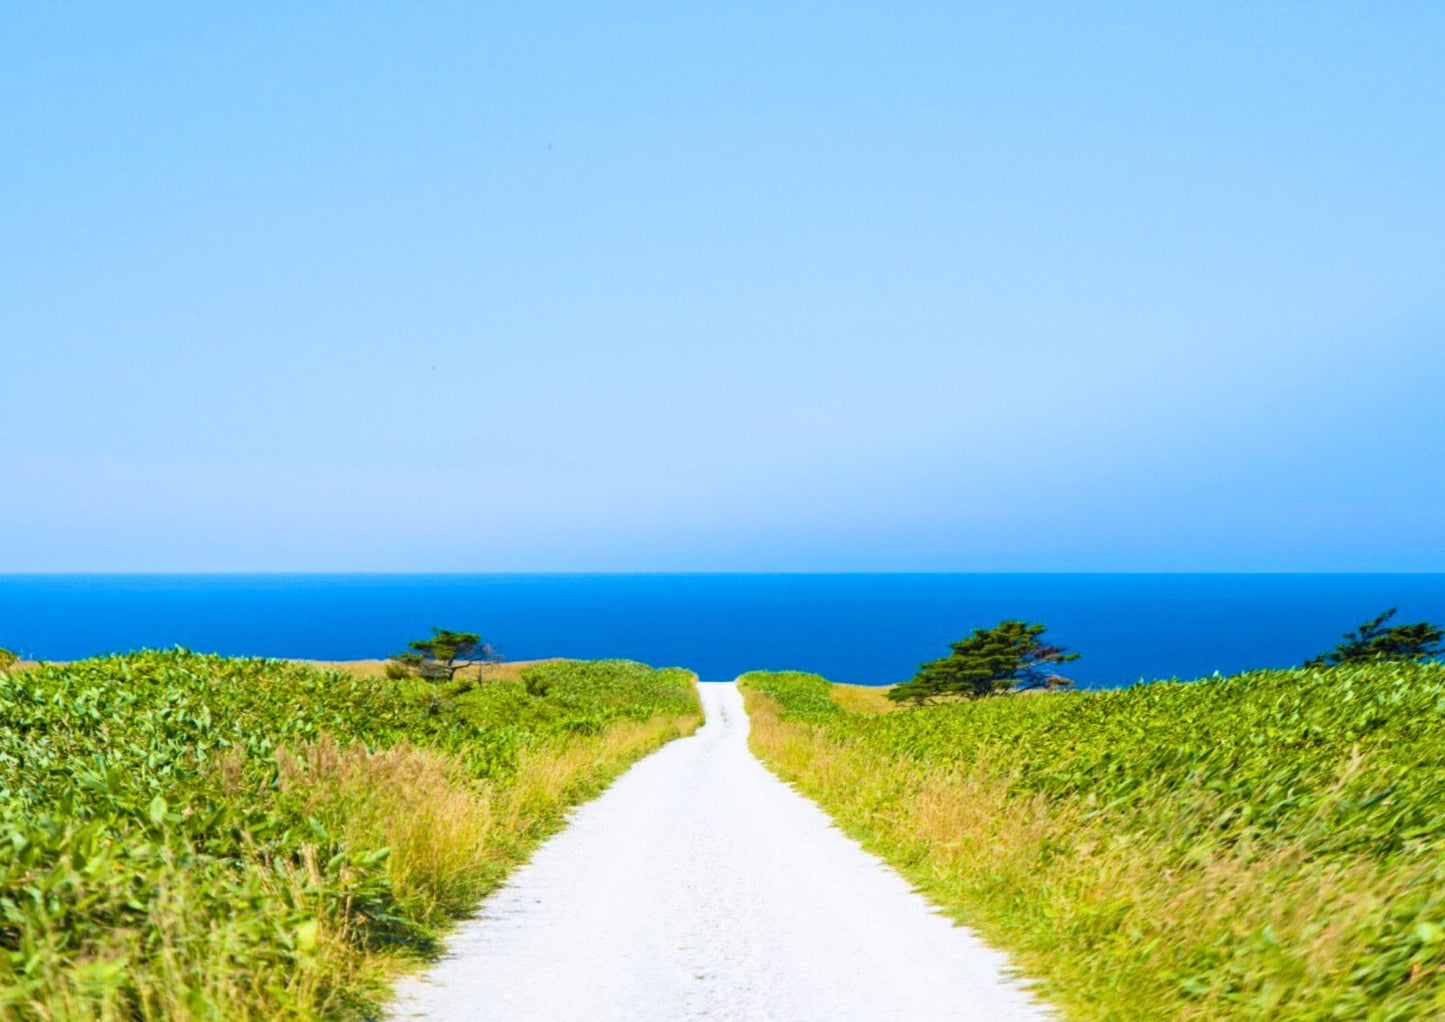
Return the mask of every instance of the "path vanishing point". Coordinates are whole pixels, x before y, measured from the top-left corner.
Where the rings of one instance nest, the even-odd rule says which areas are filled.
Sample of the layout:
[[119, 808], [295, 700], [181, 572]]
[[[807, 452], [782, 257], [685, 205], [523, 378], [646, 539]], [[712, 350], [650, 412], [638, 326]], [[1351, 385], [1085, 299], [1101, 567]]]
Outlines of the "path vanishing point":
[[595, 800], [578, 809], [567, 829], [544, 844], [448, 943], [448, 955], [435, 968], [400, 983], [392, 1017], [396, 1020], [542, 1022], [621, 1020], [975, 1020], [1032, 1020], [1052, 1017], [1009, 975], [1007, 958], [936, 913], [902, 878], [835, 828], [821, 810], [770, 774], [746, 748], [748, 721], [733, 683], [701, 683], [706, 722], [694, 736], [677, 740], [638, 763]]

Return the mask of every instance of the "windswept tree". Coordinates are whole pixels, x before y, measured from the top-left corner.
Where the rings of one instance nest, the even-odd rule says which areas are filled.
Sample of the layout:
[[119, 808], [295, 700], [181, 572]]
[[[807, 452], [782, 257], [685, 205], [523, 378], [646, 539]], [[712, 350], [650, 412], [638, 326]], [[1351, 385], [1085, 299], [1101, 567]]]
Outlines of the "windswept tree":
[[1040, 641], [1047, 626], [1007, 619], [992, 629], [976, 629], [967, 637], [951, 644], [951, 655], [923, 664], [914, 678], [889, 690], [888, 696], [895, 701], [925, 703], [941, 697], [979, 698], [1029, 689], [1055, 689], [1071, 687], [1074, 683], [1057, 672], [1056, 665], [1078, 659], [1081, 655]]
[[459, 671], [469, 667], [480, 665], [502, 661], [502, 657], [476, 633], [462, 633], [433, 627], [431, 638], [410, 642], [408, 651], [392, 657], [388, 666], [388, 673], [397, 676], [411, 674], [433, 681], [453, 681]]
[[1391, 608], [1360, 626], [1357, 631], [1345, 633], [1342, 641], [1331, 651], [1307, 661], [1305, 667], [1324, 667], [1375, 661], [1418, 661], [1441, 656], [1445, 651], [1441, 644], [1445, 631], [1438, 626], [1422, 621], [1411, 624], [1387, 625], [1399, 608]]
[[0, 648], [0, 673], [8, 672], [17, 666], [19, 658], [16, 654], [4, 648]]

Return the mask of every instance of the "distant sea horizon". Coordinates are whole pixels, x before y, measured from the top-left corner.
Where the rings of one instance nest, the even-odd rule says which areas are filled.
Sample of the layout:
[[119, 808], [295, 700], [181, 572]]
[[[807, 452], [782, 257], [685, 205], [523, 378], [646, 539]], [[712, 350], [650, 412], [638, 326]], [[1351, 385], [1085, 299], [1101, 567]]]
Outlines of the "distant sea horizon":
[[1190, 678], [1257, 668], [1292, 666], [1333, 646], [1342, 634], [1389, 607], [1399, 606], [1399, 620], [1445, 622], [1445, 574], [1441, 573], [503, 573], [0, 574], [0, 645], [31, 659], [66, 660], [143, 648], [183, 647], [222, 654], [329, 660], [373, 659], [391, 655], [435, 626], [480, 632], [509, 659], [618, 657], [695, 669], [703, 679], [727, 679], [752, 668], [812, 670], [842, 683], [887, 684], [907, 679], [920, 662], [946, 654], [948, 641], [1008, 617], [1045, 623], [1050, 639], [1084, 655], [1067, 672], [1085, 687], [1104, 687], [1168, 677]]

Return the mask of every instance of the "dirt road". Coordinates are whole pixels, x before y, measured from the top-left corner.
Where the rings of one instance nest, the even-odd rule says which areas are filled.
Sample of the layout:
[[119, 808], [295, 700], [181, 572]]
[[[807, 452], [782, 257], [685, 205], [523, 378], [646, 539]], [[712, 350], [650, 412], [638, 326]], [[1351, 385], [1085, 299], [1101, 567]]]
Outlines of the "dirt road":
[[671, 743], [633, 768], [598, 799], [579, 810], [569, 828], [542, 847], [449, 943], [449, 957], [428, 973], [402, 983], [393, 1018], [437, 1020], [779, 1020], [1024, 1020], [1050, 1017], [1018, 985], [1005, 979], [1006, 959], [933, 912], [898, 875], [839, 833], [820, 810], [769, 774], [746, 749], [747, 723], [739, 693], [731, 683], [700, 685], [708, 721], [694, 736]]

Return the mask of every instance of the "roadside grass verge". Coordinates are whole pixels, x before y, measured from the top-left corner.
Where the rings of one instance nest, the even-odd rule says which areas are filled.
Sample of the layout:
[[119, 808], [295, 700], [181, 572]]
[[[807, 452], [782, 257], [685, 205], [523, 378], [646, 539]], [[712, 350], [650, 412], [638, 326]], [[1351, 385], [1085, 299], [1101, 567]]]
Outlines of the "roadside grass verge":
[[374, 1016], [396, 972], [424, 963], [452, 922], [468, 913], [536, 844], [563, 825], [566, 809], [593, 795], [640, 756], [697, 726], [700, 716], [692, 673], [618, 661], [545, 663], [471, 687], [362, 677], [283, 661], [220, 658], [177, 651], [130, 654], [0, 675], [0, 1019], [55, 1020], [363, 1018]]
[[845, 830], [896, 866], [937, 904], [1010, 954], [1048, 1000], [1077, 1019], [1412, 1019], [1445, 1017], [1445, 666], [1383, 664], [1364, 667], [1265, 672], [1189, 683], [1160, 682], [1117, 691], [1042, 695], [875, 713], [848, 712], [825, 680], [813, 675], [756, 673], [742, 678], [755, 752], [776, 772], [822, 805]]

